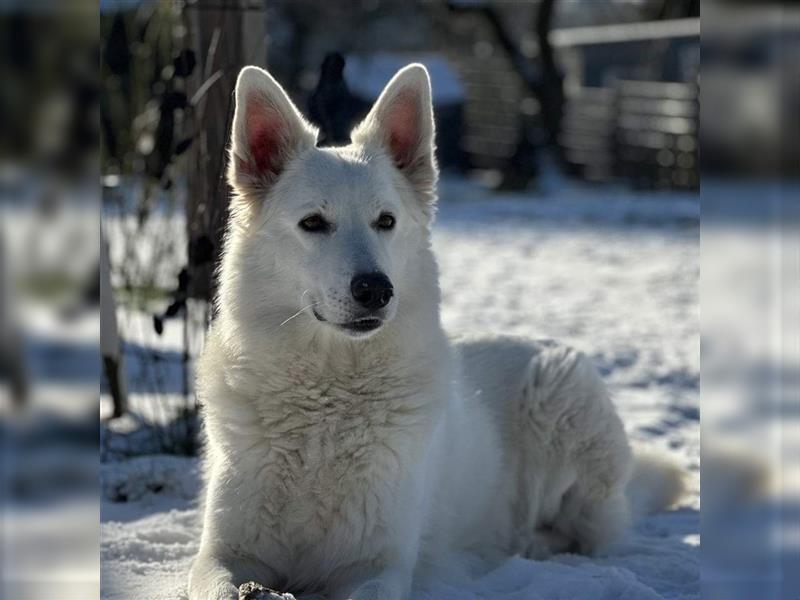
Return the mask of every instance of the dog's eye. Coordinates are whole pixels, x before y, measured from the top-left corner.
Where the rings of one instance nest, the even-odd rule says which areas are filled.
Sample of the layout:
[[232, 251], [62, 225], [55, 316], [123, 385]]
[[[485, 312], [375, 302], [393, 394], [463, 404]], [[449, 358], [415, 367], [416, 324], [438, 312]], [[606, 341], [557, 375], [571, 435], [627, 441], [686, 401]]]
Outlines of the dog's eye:
[[382, 213], [379, 217], [375, 223], [376, 227], [381, 230], [390, 230], [394, 228], [396, 221], [394, 216], [388, 213]]
[[330, 223], [324, 219], [321, 215], [315, 214], [314, 215], [310, 215], [302, 219], [299, 223], [300, 228], [308, 232], [319, 233], [323, 233], [329, 231], [331, 227]]

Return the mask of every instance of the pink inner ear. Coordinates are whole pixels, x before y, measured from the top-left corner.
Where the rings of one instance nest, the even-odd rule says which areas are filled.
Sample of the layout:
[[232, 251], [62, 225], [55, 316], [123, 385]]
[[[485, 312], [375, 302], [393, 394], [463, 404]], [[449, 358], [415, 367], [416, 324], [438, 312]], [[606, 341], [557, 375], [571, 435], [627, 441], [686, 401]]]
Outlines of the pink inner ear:
[[281, 120], [280, 114], [259, 98], [249, 98], [246, 107], [246, 125], [248, 149], [252, 161], [249, 167], [257, 172], [253, 174], [279, 173], [282, 150], [281, 146], [285, 143], [285, 126]]
[[413, 160], [419, 140], [419, 123], [420, 119], [419, 106], [416, 96], [413, 92], [405, 91], [399, 94], [390, 107], [387, 118], [386, 127], [389, 133], [388, 143], [393, 157], [398, 167], [405, 167]]

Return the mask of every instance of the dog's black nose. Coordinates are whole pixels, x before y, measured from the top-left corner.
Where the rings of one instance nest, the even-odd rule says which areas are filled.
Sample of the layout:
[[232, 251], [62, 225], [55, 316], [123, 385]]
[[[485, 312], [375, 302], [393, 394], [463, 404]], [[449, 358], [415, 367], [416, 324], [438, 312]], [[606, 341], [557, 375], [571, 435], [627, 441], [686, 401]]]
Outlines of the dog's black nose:
[[393, 287], [387, 276], [382, 272], [355, 275], [351, 282], [351, 292], [354, 299], [361, 305], [366, 308], [375, 310], [385, 307], [390, 301], [393, 295]]

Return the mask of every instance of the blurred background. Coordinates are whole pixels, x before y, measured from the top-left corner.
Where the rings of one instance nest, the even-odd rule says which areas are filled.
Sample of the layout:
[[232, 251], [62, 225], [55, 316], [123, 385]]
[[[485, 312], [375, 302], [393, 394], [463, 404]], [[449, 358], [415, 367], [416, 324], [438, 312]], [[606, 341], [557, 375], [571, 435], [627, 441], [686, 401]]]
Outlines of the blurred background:
[[98, 266], [100, 193], [96, 178], [99, 171], [99, 24], [96, 5], [88, 3], [3, 2], [0, 8], [0, 137], [0, 382], [0, 508], [2, 512], [0, 561], [0, 596], [4, 598], [89, 598], [98, 596], [99, 485], [97, 392], [100, 375]]
[[[90, 598], [99, 595], [98, 556], [103, 552], [103, 598], [144, 597], [131, 590], [154, 580], [171, 599], [182, 593], [173, 579], [191, 557], [201, 427], [192, 371], [208, 323], [229, 192], [224, 176], [234, 81], [242, 65], [267, 67], [321, 131], [319, 144], [341, 145], [395, 71], [412, 60], [424, 63], [431, 72], [442, 185], [434, 245], [442, 267], [443, 321], [451, 331], [493, 331], [566, 340], [590, 354], [611, 386], [633, 440], [673, 452], [692, 475], [692, 496], [677, 519], [662, 526], [684, 546], [700, 540], [700, 387], [703, 391], [703, 479], [703, 574], [691, 572], [698, 556], [686, 558], [687, 598], [700, 586], [710, 598], [796, 598], [800, 485], [794, 454], [800, 441], [798, 414], [798, 260], [797, 200], [800, 196], [800, 11], [777, 2], [727, 3], [697, 0], [534, 0], [522, 2], [467, 0], [325, 2], [321, 0], [102, 0], [98, 3], [9, 1], [1, 7], [0, 188], [2, 210], [0, 324], [3, 544], [0, 566], [3, 598]], [[703, 329], [701, 374], [700, 309]]]

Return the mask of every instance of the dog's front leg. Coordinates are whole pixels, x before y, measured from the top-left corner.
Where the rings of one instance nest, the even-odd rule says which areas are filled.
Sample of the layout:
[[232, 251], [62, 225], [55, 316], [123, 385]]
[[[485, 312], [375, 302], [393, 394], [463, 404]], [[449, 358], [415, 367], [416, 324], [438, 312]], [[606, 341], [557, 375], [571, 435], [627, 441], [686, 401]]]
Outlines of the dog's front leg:
[[209, 549], [201, 550], [195, 560], [189, 573], [188, 594], [188, 600], [236, 600], [240, 597], [238, 585], [248, 581], [255, 581], [267, 587], [275, 586], [277, 580], [273, 572], [259, 561], [242, 556], [229, 555], [223, 552], [215, 552]]
[[202, 553], [197, 556], [189, 573], [188, 594], [189, 600], [238, 600], [238, 589], [234, 584], [234, 577], [230, 565], [220, 558], [209, 553]]

